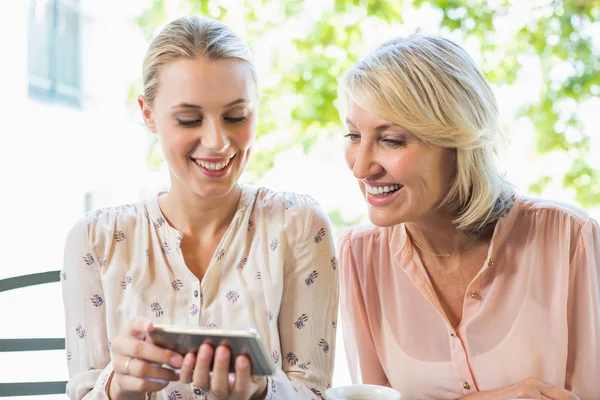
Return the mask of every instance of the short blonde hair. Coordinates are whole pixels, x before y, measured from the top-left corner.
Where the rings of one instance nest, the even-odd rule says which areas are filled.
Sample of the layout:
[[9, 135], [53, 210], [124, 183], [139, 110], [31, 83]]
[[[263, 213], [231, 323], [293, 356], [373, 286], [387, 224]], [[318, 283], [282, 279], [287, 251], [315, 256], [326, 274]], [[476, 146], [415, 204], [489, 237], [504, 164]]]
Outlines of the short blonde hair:
[[414, 135], [425, 143], [439, 147], [456, 149], [456, 170], [447, 193], [440, 201], [439, 207], [458, 213], [455, 223], [458, 229], [468, 232], [475, 232], [500, 218], [512, 205], [514, 200], [514, 191], [511, 185], [502, 178], [495, 165], [496, 144], [501, 136], [497, 104], [489, 83], [465, 50], [451, 40], [434, 36], [412, 35], [406, 38], [399, 38], [386, 42], [367, 57], [359, 62], [340, 79], [339, 88], [340, 113], [344, 114], [343, 107], [350, 99], [363, 108], [411, 131]]
[[212, 60], [220, 60], [233, 59], [247, 64], [255, 87], [257, 96], [259, 92], [257, 75], [248, 46], [229, 27], [211, 18], [199, 16], [177, 18], [164, 27], [150, 45], [143, 62], [143, 90], [147, 101], [151, 106], [154, 101], [158, 87], [158, 77], [161, 66], [178, 59], [192, 58], [202, 56]]

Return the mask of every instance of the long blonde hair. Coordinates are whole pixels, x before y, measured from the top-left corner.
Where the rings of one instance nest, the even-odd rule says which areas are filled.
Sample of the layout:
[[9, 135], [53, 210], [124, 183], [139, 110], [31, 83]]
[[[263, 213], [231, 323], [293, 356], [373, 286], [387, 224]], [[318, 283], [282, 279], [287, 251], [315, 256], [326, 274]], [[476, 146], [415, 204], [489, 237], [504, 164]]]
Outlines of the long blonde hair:
[[368, 56], [359, 62], [340, 79], [338, 106], [344, 115], [344, 104], [351, 100], [365, 109], [411, 131], [417, 138], [430, 145], [456, 149], [456, 171], [446, 194], [440, 201], [439, 207], [458, 213], [454, 222], [459, 230], [474, 232], [495, 221], [512, 206], [514, 199], [514, 189], [499, 173], [495, 164], [496, 145], [501, 135], [496, 99], [488, 82], [466, 51], [450, 40], [434, 36], [413, 35], [406, 38], [398, 38], [384, 43]]
[[256, 91], [257, 97], [259, 92], [256, 72], [248, 46], [227, 26], [215, 20], [201, 16], [180, 17], [164, 27], [150, 45], [143, 62], [143, 87], [144, 95], [148, 104], [152, 105], [158, 88], [158, 76], [162, 65], [178, 59], [191, 58], [203, 56], [211, 60], [233, 59], [245, 63], [249, 69]]

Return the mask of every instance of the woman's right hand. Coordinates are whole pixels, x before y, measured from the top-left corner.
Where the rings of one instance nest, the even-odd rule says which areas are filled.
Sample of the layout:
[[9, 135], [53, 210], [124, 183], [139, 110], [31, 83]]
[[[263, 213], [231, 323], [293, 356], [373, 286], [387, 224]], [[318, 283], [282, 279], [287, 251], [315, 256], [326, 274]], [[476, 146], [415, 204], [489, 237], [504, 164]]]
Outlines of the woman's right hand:
[[502, 400], [525, 399], [558, 400], [579, 400], [579, 397], [574, 394], [563, 389], [534, 378], [529, 378], [512, 385], [489, 391], [484, 391], [463, 397], [461, 400]]
[[170, 350], [164, 349], [153, 344], [146, 335], [153, 329], [153, 322], [143, 317], [136, 317], [129, 322], [112, 342], [113, 362], [114, 373], [110, 383], [108, 392], [110, 399], [143, 399], [146, 392], [158, 392], [168, 385], [170, 381], [179, 381], [179, 376], [176, 372], [160, 366], [165, 364], [177, 369], [181, 368], [183, 361], [183, 356]]

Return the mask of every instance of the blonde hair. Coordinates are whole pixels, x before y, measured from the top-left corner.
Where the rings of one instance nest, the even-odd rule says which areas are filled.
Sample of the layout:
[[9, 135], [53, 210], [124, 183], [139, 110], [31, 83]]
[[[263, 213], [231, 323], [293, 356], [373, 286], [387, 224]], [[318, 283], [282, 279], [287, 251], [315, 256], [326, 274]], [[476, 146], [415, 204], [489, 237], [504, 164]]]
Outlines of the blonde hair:
[[248, 46], [227, 26], [215, 20], [203, 16], [180, 17], [164, 27], [150, 45], [143, 62], [143, 89], [147, 102], [152, 105], [158, 88], [158, 77], [161, 66], [178, 59], [192, 58], [202, 56], [212, 60], [237, 60], [247, 65], [258, 96], [258, 85], [256, 72]]
[[[339, 86], [339, 100], [350, 99], [363, 108], [409, 130], [423, 142], [434, 146], [456, 149], [456, 170], [446, 194], [440, 201], [439, 207], [458, 213], [454, 222], [458, 229], [468, 232], [475, 232], [500, 218], [514, 203], [514, 189], [499, 173], [494, 162], [497, 142], [502, 135], [499, 123], [497, 103], [489, 83], [465, 50], [450, 40], [433, 36], [412, 35], [386, 42], [366, 58], [359, 62], [341, 78]], [[337, 105], [343, 107], [343, 100]]]

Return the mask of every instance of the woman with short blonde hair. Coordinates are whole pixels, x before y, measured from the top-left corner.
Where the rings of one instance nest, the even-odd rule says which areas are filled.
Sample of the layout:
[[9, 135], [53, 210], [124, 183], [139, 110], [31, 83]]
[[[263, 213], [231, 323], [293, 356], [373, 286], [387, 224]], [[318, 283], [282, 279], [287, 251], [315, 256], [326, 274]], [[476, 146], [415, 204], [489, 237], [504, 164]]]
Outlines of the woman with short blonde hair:
[[600, 391], [600, 383], [594, 375], [600, 368], [600, 229], [597, 222], [574, 206], [520, 196], [500, 174], [495, 164], [496, 147], [501, 137], [497, 103], [489, 83], [465, 50], [450, 40], [441, 37], [416, 35], [387, 41], [355, 66], [340, 79], [338, 107], [347, 127], [346, 159], [367, 201], [369, 217], [373, 225], [355, 228], [344, 236], [340, 250], [340, 269], [344, 334], [353, 380], [391, 386], [409, 398], [427, 399], [486, 398], [509, 399], [519, 397], [562, 399], [593, 399]]

